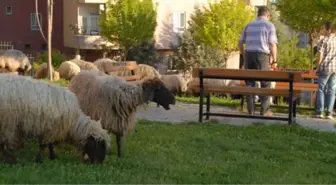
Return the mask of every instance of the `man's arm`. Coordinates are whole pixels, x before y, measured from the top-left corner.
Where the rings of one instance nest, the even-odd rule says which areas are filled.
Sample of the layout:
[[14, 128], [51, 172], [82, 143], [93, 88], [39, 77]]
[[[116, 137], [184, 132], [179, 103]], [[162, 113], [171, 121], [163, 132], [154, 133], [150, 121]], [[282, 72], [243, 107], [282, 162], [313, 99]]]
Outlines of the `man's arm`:
[[274, 25], [272, 25], [270, 31], [269, 39], [270, 51], [273, 63], [276, 63], [277, 61], [277, 45], [278, 41], [277, 39], [276, 30]]

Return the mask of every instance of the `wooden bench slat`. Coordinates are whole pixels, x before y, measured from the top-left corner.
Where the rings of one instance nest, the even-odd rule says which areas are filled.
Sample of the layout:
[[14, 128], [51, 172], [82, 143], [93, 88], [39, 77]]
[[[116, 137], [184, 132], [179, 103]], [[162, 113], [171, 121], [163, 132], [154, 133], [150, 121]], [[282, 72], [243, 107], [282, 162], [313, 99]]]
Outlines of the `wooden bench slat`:
[[[214, 68], [193, 68], [192, 72], [192, 76], [198, 78], [199, 78], [199, 73], [200, 69], [203, 69], [203, 75], [209, 76], [214, 75], [219, 76], [223, 76], [237, 78], [241, 77], [250, 78], [267, 78], [271, 80], [288, 80], [289, 78], [289, 72], [281, 71], [263, 71], [259, 70], [243, 69], [245, 70], [239, 69], [234, 69]], [[294, 81], [300, 81], [302, 77], [302, 73], [300, 72], [293, 72], [293, 77]]]
[[[288, 89], [278, 89], [264, 88], [244, 87], [238, 87], [240, 86], [232, 87], [220, 87], [204, 86], [204, 92], [207, 93], [223, 93], [234, 94], [251, 95], [270, 96], [289, 96], [289, 92]], [[301, 93], [301, 90], [299, 89], [294, 89], [294, 93], [293, 93], [295, 97], [299, 97]], [[193, 88], [194, 91], [198, 93], [200, 92], [200, 87], [199, 85], [195, 85]]]
[[[293, 83], [294, 90], [295, 89], [300, 89], [306, 91], [317, 91], [318, 85], [319, 84], [303, 83]], [[289, 83], [287, 82], [277, 82], [275, 88], [276, 89], [289, 89]], [[245, 81], [240, 81], [240, 86], [244, 86], [246, 85]]]

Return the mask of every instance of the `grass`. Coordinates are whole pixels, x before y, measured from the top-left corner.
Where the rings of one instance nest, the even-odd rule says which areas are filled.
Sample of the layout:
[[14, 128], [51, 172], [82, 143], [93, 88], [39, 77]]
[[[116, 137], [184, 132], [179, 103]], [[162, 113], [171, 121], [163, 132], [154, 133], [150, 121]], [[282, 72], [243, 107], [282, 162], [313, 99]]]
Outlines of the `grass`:
[[42, 79], [50, 83], [53, 83], [58, 84], [64, 87], [67, 87], [69, 85], [70, 81], [62, 79], [56, 81], [52, 81], [52, 82], [48, 79]]
[[[218, 97], [212, 96], [210, 99], [211, 105], [215, 105], [227, 107], [235, 109], [240, 109], [240, 99], [233, 100], [233, 99], [226, 98], [222, 97]], [[271, 105], [271, 109], [273, 112], [282, 113], [288, 113], [288, 104], [284, 103], [285, 102], [280, 102], [279, 105]], [[184, 96], [180, 97], [176, 97], [176, 100], [182, 102], [194, 104], [199, 104], [199, 97], [187, 96]], [[307, 109], [309, 105], [301, 105], [297, 107], [297, 112], [302, 115], [310, 116], [314, 114], [314, 110], [311, 110]], [[246, 101], [244, 104], [244, 110], [246, 113]], [[256, 107], [256, 111], [260, 111], [260, 107]], [[204, 102], [205, 104], [206, 100], [204, 97]]]
[[108, 156], [103, 165], [91, 165], [83, 164], [80, 159], [80, 153], [73, 147], [66, 145], [56, 146], [56, 154], [59, 158], [51, 162], [45, 155], [43, 164], [36, 164], [32, 161], [37, 150], [37, 142], [30, 141], [25, 145], [25, 149], [18, 151], [19, 159], [19, 164], [13, 166], [0, 164], [0, 183], [10, 184], [15, 183], [51, 183], [55, 184], [76, 183], [94, 184], [104, 183], [108, 184], [117, 183], [133, 184], [137, 183], [166, 184], [186, 183], [191, 184], [215, 183], [219, 184], [230, 183], [291, 183], [295, 184], [304, 183], [314, 184], [327, 183], [336, 183], [336, 158], [335, 154], [336, 148], [336, 138], [334, 133], [325, 133], [301, 128], [297, 126], [279, 125], [268, 126], [258, 125], [242, 127], [216, 124], [186, 124], [172, 125], [167, 123], [152, 122], [141, 120], [138, 126], [138, 132], [133, 133], [126, 141], [124, 158], [119, 161], [116, 157], [115, 145], [113, 141], [112, 153]]

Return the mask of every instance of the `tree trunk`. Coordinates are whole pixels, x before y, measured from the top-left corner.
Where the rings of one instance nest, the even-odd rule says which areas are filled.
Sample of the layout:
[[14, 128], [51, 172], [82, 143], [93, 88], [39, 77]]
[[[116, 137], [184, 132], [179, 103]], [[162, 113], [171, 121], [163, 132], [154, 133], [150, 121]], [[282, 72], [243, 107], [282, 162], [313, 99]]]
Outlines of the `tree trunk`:
[[314, 66], [314, 51], [313, 50], [314, 48], [312, 36], [311, 35], [309, 36], [311, 51], [311, 57], [310, 55], [311, 63], [311, 70], [313, 70]]
[[123, 56], [125, 62], [126, 60], [127, 62], [127, 59], [129, 47], [124, 47], [124, 53], [123, 51], [124, 57]]
[[51, 81], [53, 81], [53, 75], [52, 58], [52, 47], [51, 41], [52, 43], [52, 31], [53, 13], [53, 0], [48, 0], [47, 6], [48, 10], [48, 60], [47, 64], [49, 79]]
[[46, 39], [44, 34], [43, 31], [40, 21], [38, 15], [38, 0], [35, 0], [35, 11], [37, 18], [37, 20], [36, 20], [38, 24], [41, 35], [45, 42], [48, 42], [47, 39]]

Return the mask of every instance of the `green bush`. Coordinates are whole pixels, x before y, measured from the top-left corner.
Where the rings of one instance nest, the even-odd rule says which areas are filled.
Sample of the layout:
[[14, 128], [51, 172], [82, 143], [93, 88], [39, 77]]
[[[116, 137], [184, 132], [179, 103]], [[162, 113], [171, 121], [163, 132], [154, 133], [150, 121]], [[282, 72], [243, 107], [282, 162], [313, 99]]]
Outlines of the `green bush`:
[[157, 62], [159, 57], [157, 53], [157, 51], [155, 47], [155, 43], [150, 41], [146, 41], [136, 47], [132, 47], [129, 49], [127, 57], [127, 61], [135, 61], [139, 64], [143, 64], [152, 65], [152, 66]]
[[194, 67], [224, 67], [226, 62], [225, 58], [220, 50], [221, 49], [212, 48], [203, 44], [197, 44], [191, 33], [187, 30], [180, 38], [180, 45], [173, 48], [172, 61], [174, 69], [182, 70], [184, 72], [189, 70]]
[[[67, 59], [65, 55], [64, 55], [58, 50], [54, 49], [53, 51], [52, 49], [52, 64], [55, 70], [56, 69], [61, 65], [62, 61], [63, 62]], [[36, 63], [40, 64], [45, 63], [48, 61], [48, 52], [46, 51], [42, 53], [40, 57], [36, 60]]]

